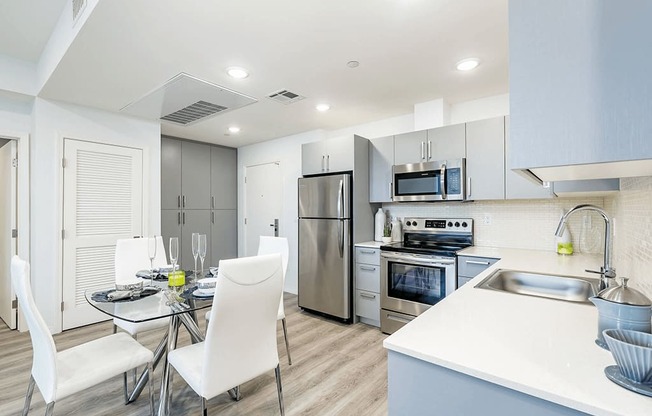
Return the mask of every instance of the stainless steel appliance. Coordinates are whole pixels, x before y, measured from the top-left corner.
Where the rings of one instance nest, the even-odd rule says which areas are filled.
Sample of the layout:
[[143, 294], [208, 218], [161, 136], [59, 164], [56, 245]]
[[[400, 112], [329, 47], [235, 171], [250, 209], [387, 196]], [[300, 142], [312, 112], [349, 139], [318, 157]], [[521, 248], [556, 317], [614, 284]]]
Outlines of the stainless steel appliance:
[[473, 219], [442, 219], [405, 218], [402, 242], [381, 246], [381, 332], [391, 334], [452, 292], [456, 289], [456, 252], [473, 244]]
[[465, 199], [466, 168], [465, 159], [458, 159], [400, 165], [393, 166], [393, 201], [397, 202], [430, 201], [461, 200]]
[[298, 223], [299, 236], [298, 265], [298, 305], [302, 308], [322, 313], [348, 321], [352, 319], [352, 265], [351, 174], [338, 174], [334, 175], [299, 178], [298, 185], [299, 218]]

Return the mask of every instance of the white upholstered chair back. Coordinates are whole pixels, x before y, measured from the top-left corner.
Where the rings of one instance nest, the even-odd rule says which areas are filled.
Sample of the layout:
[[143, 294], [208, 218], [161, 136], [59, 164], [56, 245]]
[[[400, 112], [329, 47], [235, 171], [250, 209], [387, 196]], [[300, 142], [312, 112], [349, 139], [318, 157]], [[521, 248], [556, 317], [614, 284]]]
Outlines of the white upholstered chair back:
[[30, 281], [30, 268], [28, 263], [17, 256], [13, 256], [11, 264], [11, 280], [20, 305], [21, 310], [25, 317], [31, 338], [33, 349], [33, 359], [32, 374], [46, 403], [54, 401], [56, 397], [57, 376], [56, 362], [57, 350], [51, 334], [45, 322], [37, 309], [32, 293]]
[[[287, 271], [289, 259], [289, 247], [287, 238], [282, 237], [260, 236], [258, 252], [258, 255], [263, 255], [277, 253], [281, 254], [283, 267], [283, 286]], [[280, 302], [278, 310], [277, 319], [282, 319], [285, 317], [283, 300], [283, 296], [281, 296]]]
[[[118, 239], [116, 243], [115, 256], [115, 282], [134, 281], [136, 272], [150, 269], [150, 263], [148, 251], [148, 237], [140, 238]], [[154, 268], [165, 266], [167, 264], [166, 253], [162, 237], [157, 235], [157, 247], [156, 256], [153, 262]]]
[[216, 290], [206, 336], [203, 361], [201, 389], [200, 395], [209, 398], [241, 384], [277, 367], [279, 363], [276, 338], [277, 309], [282, 290], [283, 278], [282, 257], [279, 253], [261, 256], [247, 257], [220, 261]]

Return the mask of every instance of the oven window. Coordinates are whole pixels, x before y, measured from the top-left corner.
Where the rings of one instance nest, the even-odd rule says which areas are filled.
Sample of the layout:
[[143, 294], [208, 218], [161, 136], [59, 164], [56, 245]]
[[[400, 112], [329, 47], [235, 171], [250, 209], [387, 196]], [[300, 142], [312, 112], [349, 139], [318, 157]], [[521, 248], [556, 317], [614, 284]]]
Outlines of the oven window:
[[435, 195], [440, 193], [439, 186], [439, 175], [432, 171], [430, 172], [419, 172], [396, 175], [396, 195]]
[[445, 269], [437, 267], [430, 267], [388, 262], [388, 296], [392, 298], [432, 305], [443, 299], [446, 293], [445, 282]]

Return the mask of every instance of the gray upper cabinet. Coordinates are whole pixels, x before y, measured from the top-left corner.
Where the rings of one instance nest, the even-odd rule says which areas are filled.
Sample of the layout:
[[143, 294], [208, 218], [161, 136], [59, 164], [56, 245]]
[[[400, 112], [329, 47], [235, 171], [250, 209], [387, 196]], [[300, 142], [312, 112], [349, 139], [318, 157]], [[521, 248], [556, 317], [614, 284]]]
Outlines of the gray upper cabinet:
[[465, 139], [466, 133], [465, 124], [459, 124], [436, 128], [427, 130], [427, 144], [426, 149], [428, 153], [428, 160], [447, 160], [464, 158], [466, 155], [466, 146]]
[[[553, 197], [552, 187], [544, 187], [534, 181], [530, 180], [506, 167], [505, 176], [505, 199], [541, 199]], [[505, 116], [505, 157], [508, 161], [511, 150], [510, 143], [510, 116]]]
[[211, 149], [209, 145], [184, 141], [181, 144], [181, 159], [182, 173], [181, 178], [182, 200], [182, 209], [210, 209], [210, 204], [211, 188], [210, 184], [211, 176]]
[[210, 150], [211, 160], [211, 209], [236, 209], [237, 205], [237, 150], [232, 148], [212, 146]]
[[[643, 175], [639, 169], [647, 167], [647, 175], [651, 163], [639, 161], [652, 159], [652, 98], [651, 53], [643, 53], [652, 35], [650, 22], [652, 3], [648, 1], [619, 2], [606, 0], [580, 1], [553, 0], [547, 1], [522, 0], [509, 2], [509, 65], [511, 132], [509, 168], [530, 169], [543, 180], [586, 179]], [[591, 165], [599, 162], [634, 161], [600, 168]]]
[[161, 209], [181, 209], [181, 142], [177, 140], [163, 137], [161, 140]]
[[333, 172], [351, 171], [354, 167], [354, 142], [351, 136], [346, 136], [315, 142], [302, 144], [302, 174], [305, 175], [319, 174]]
[[427, 130], [411, 132], [394, 136], [394, 164], [399, 165], [413, 163], [420, 163], [428, 161], [427, 155], [428, 153], [427, 144]]
[[504, 151], [504, 116], [490, 119], [471, 122], [466, 124], [466, 145], [467, 157], [466, 161], [467, 171], [467, 200], [497, 200], [505, 198], [505, 174]]
[[370, 140], [369, 153], [369, 164], [370, 168], [369, 177], [370, 202], [392, 202], [392, 167], [394, 163], [394, 136], [387, 136]]

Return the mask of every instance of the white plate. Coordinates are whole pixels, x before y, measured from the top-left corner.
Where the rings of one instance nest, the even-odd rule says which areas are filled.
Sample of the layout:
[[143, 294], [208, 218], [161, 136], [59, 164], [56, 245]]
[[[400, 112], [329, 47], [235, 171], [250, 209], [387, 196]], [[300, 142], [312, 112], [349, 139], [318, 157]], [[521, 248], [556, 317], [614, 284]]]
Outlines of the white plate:
[[213, 297], [214, 295], [214, 290], [210, 292], [206, 292], [199, 289], [197, 289], [191, 294], [196, 297]]

